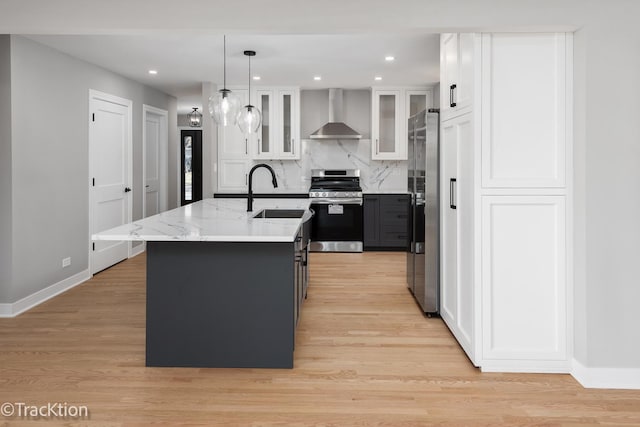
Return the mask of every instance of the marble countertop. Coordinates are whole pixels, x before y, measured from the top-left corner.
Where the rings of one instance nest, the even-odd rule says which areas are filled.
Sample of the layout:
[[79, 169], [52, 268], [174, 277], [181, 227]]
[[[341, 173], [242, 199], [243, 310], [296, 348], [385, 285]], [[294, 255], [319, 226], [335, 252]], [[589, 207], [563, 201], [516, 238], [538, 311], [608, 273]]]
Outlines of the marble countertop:
[[255, 199], [253, 203], [253, 212], [246, 212], [247, 199], [206, 199], [194, 203], [92, 235], [92, 240], [141, 241], [192, 241], [245, 242], [293, 242], [302, 222], [302, 218], [290, 219], [254, 219], [253, 215], [266, 208], [295, 209], [308, 209], [310, 203], [309, 199]]

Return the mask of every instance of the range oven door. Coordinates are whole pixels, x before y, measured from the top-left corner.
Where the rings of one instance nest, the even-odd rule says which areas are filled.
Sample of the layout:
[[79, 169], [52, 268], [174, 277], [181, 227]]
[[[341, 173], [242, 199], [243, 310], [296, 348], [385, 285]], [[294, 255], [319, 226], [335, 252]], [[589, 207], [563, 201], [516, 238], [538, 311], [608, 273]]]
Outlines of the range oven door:
[[358, 198], [346, 199], [313, 199], [310, 207], [315, 213], [312, 219], [312, 226], [310, 250], [316, 252], [320, 251], [329, 252], [362, 252], [363, 240], [363, 212], [362, 199]]

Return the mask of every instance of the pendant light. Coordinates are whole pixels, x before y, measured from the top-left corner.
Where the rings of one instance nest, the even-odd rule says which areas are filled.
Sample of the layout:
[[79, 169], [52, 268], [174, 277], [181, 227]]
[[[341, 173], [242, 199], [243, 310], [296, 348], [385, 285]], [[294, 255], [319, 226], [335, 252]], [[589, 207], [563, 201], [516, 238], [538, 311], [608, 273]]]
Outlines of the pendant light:
[[193, 111], [192, 112], [188, 114], [189, 122], [189, 126], [192, 127], [200, 127], [202, 123], [202, 114], [199, 112], [197, 107], [193, 107]]
[[241, 104], [240, 100], [236, 94], [226, 88], [226, 34], [223, 38], [223, 88], [209, 98], [209, 111], [213, 119], [218, 125], [225, 126], [236, 124], [237, 114]]
[[246, 50], [243, 54], [249, 58], [249, 103], [242, 108], [237, 115], [237, 119], [238, 125], [242, 132], [246, 134], [256, 133], [260, 126], [262, 117], [260, 110], [251, 104], [251, 70], [250, 63], [251, 57], [256, 55], [256, 52], [251, 50]]

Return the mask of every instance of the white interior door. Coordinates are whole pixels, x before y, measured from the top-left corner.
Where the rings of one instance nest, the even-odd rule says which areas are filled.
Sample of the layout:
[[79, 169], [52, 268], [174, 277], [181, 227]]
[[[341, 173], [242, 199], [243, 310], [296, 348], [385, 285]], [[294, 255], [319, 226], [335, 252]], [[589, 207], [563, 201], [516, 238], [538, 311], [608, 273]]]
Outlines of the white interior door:
[[144, 148], [144, 217], [155, 215], [167, 209], [166, 194], [167, 166], [166, 154], [168, 145], [167, 112], [163, 110], [159, 110], [145, 105], [143, 108], [144, 124], [143, 134]]
[[[91, 218], [90, 222], [92, 234], [124, 224], [131, 221], [131, 101], [92, 91], [90, 95], [90, 115], [89, 138], [91, 185]], [[95, 241], [92, 246], [91, 271], [94, 274], [128, 257], [130, 250], [130, 242], [104, 241]]]

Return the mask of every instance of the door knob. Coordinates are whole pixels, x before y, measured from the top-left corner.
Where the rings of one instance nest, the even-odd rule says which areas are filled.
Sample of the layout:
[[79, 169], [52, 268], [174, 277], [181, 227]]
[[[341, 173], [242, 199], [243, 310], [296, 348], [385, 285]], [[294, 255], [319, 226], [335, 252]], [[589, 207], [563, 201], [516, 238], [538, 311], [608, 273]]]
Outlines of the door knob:
[[124, 192], [126, 193], [131, 191], [131, 188], [127, 187], [125, 187]]

